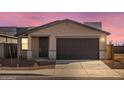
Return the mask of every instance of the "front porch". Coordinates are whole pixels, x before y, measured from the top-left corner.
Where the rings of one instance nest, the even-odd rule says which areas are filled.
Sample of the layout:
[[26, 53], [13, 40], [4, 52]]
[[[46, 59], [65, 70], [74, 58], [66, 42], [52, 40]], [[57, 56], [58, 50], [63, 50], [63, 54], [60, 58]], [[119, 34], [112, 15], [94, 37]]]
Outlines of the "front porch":
[[51, 36], [28, 36], [28, 45], [27, 58], [30, 59], [45, 60], [52, 60], [56, 59], [56, 41], [55, 37]]

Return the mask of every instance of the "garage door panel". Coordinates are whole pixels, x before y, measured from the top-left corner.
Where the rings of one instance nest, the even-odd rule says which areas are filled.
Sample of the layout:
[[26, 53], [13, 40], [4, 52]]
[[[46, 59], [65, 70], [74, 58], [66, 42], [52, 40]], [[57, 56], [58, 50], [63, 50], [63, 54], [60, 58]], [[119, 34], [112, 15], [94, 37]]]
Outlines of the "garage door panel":
[[99, 57], [99, 39], [97, 38], [58, 38], [57, 41], [57, 59], [98, 59]]

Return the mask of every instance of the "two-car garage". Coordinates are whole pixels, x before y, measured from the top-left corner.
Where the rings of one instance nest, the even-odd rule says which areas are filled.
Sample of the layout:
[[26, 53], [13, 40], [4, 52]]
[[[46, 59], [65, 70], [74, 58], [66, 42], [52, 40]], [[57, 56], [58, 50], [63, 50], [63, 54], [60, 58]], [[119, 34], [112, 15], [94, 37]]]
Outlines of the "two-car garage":
[[57, 59], [99, 59], [99, 38], [57, 38], [56, 42], [57, 42], [56, 46], [57, 50]]

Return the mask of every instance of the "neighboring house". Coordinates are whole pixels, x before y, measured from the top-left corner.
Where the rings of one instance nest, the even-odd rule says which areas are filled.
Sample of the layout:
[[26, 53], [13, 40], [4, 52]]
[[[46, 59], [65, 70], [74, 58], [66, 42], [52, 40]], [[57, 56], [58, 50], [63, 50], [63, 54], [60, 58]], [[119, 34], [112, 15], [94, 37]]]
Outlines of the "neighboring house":
[[12, 26], [3, 26], [5, 27], [0, 27], [0, 33], [1, 31], [5, 33], [3, 34], [8, 34], [13, 36], [17, 34], [19, 34], [33, 27], [18, 27], [14, 26], [16, 27]]
[[0, 31], [0, 43], [17, 43], [17, 37], [13, 36], [14, 35], [7, 34], [2, 31]]
[[[10, 56], [11, 56], [15, 57], [17, 54], [17, 37], [14, 35], [19, 34], [20, 34], [26, 31], [31, 28], [33, 27], [21, 27], [7, 26], [3, 26], [5, 27], [0, 27], [0, 58], [10, 58]], [[11, 54], [13, 55], [10, 55]]]
[[2, 31], [0, 31], [0, 58], [9, 58], [10, 56], [10, 51], [14, 57], [15, 55], [16, 57], [17, 49], [16, 51], [17, 47], [17, 37], [7, 34]]
[[63, 20], [58, 20], [47, 24], [30, 29], [18, 35], [18, 56], [25, 58], [32, 59], [44, 58], [55, 59], [105, 59], [106, 57], [106, 38], [110, 33], [107, 32], [101, 29], [101, 25], [97, 25], [99, 26], [97, 29], [96, 24], [95, 22], [95, 27], [89, 25], [89, 23], [85, 24], [80, 23], [72, 20], [67, 19]]

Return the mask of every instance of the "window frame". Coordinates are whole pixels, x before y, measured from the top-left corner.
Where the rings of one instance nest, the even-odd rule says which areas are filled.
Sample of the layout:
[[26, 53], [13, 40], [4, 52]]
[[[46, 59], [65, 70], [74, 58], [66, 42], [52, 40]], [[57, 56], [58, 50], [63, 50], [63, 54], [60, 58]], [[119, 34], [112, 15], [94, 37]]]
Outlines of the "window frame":
[[[21, 39], [21, 50], [26, 50], [24, 51], [28, 50], [28, 37], [24, 37], [22, 38]], [[23, 39], [27, 39], [27, 43], [23, 43], [22, 41]], [[27, 49], [23, 49], [23, 44], [26, 45], [27, 45]]]

